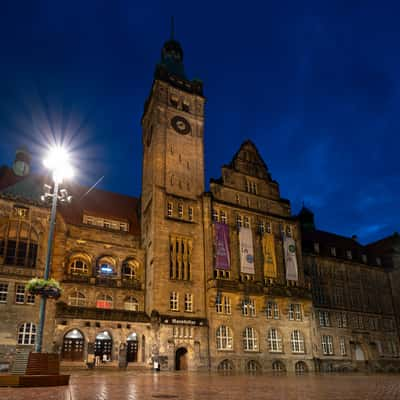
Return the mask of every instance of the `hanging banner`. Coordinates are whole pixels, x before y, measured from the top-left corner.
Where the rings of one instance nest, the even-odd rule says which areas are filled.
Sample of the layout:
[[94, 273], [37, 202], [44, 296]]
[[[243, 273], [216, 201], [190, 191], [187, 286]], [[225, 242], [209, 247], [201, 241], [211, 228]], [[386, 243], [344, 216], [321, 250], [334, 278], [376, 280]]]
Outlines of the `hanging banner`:
[[275, 251], [275, 244], [274, 237], [272, 233], [265, 233], [262, 238], [262, 245], [264, 260], [264, 278], [277, 278], [277, 265]]
[[215, 225], [215, 269], [230, 270], [230, 260], [229, 237], [229, 228], [227, 224], [215, 222], [214, 227]]
[[240, 256], [241, 268], [241, 273], [250, 274], [255, 274], [254, 265], [254, 257], [252, 236], [252, 232], [250, 228], [241, 227], [239, 233]]
[[284, 254], [286, 269], [286, 280], [298, 281], [298, 270], [296, 254], [296, 247], [294, 239], [283, 234], [284, 246]]

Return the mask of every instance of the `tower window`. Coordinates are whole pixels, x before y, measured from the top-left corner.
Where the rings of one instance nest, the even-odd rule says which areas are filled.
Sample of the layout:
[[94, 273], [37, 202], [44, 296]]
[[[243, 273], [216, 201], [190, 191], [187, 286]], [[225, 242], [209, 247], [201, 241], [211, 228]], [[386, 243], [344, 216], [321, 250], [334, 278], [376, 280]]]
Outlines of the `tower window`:
[[168, 217], [172, 217], [173, 213], [173, 204], [170, 202], [168, 202], [167, 207], [167, 213]]
[[186, 293], [185, 296], [185, 312], [193, 312], [193, 295], [190, 293]]
[[171, 292], [170, 295], [170, 310], [173, 311], [179, 311], [179, 296], [177, 292]]
[[241, 227], [242, 225], [242, 217], [241, 215], [237, 215], [236, 218], [236, 223], [237, 227]]
[[193, 209], [194, 208], [190, 207], [188, 209], [188, 217], [189, 221], [193, 221]]
[[173, 95], [171, 95], [170, 100], [170, 105], [174, 107], [174, 108], [178, 108], [178, 104], [179, 100], [177, 96]]
[[191, 265], [192, 245], [192, 241], [189, 239], [171, 236], [170, 239], [170, 279], [177, 280], [191, 280]]
[[182, 110], [186, 112], [189, 112], [190, 110], [190, 106], [189, 104], [185, 99], [182, 103]]
[[178, 204], [178, 214], [179, 218], [182, 218], [183, 216], [183, 206], [182, 204]]

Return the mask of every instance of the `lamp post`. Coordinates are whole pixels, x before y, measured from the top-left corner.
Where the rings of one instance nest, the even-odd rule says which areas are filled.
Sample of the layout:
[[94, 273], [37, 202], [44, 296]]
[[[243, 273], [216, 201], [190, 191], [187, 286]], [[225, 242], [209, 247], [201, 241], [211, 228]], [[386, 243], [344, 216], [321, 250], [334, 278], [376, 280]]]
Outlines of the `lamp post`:
[[[66, 189], [58, 189], [64, 178], [71, 177], [73, 176], [73, 171], [69, 161], [68, 153], [62, 147], [55, 147], [49, 151], [48, 157], [43, 162], [45, 167], [51, 171], [54, 184], [53, 192], [51, 194], [51, 188], [49, 185], [45, 185], [45, 193], [41, 196], [41, 200], [44, 201], [51, 199], [51, 211], [49, 232], [46, 258], [45, 263], [44, 279], [48, 281], [50, 274], [55, 225], [56, 219], [57, 201], [66, 202], [71, 202], [71, 196], [68, 196]], [[35, 348], [36, 352], [42, 352], [43, 332], [45, 319], [47, 296], [42, 294], [40, 302], [39, 322]]]

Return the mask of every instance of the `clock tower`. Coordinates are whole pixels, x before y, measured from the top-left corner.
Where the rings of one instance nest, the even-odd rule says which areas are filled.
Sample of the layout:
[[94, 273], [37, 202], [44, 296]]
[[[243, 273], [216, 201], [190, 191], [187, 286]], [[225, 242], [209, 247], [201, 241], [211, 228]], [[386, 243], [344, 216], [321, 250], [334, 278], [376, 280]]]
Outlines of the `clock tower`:
[[192, 343], [184, 346], [190, 354], [189, 360], [204, 359], [200, 351], [193, 348], [193, 340], [206, 343], [206, 315], [205, 304], [203, 214], [202, 202], [204, 190], [204, 106], [205, 100], [201, 81], [188, 79], [184, 71], [182, 46], [175, 40], [171, 39], [164, 44], [161, 54], [161, 61], [156, 67], [151, 91], [145, 105], [142, 121], [143, 162], [141, 214], [142, 234], [142, 244], [146, 251], [146, 312], [158, 317], [159, 325], [153, 357], [166, 357], [173, 364], [176, 356], [171, 349], [171, 340], [177, 332], [182, 332], [180, 336], [190, 338]]

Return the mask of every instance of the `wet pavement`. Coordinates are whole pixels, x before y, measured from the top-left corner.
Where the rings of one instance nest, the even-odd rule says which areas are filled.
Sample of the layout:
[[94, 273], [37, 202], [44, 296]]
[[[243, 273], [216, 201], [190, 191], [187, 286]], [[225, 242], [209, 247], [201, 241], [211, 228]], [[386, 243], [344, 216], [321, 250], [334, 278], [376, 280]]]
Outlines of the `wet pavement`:
[[400, 375], [304, 375], [300, 376], [290, 375], [275, 376], [266, 374], [253, 376], [245, 375], [226, 375], [202, 373], [166, 372], [157, 373], [129, 371], [125, 372], [109, 371], [72, 372], [70, 385], [66, 387], [32, 388], [0, 388], [0, 400], [11, 400], [116, 400], [167, 399], [188, 400], [195, 399], [262, 400], [272, 399], [277, 400], [329, 400], [380, 399], [385, 400], [400, 399]]

